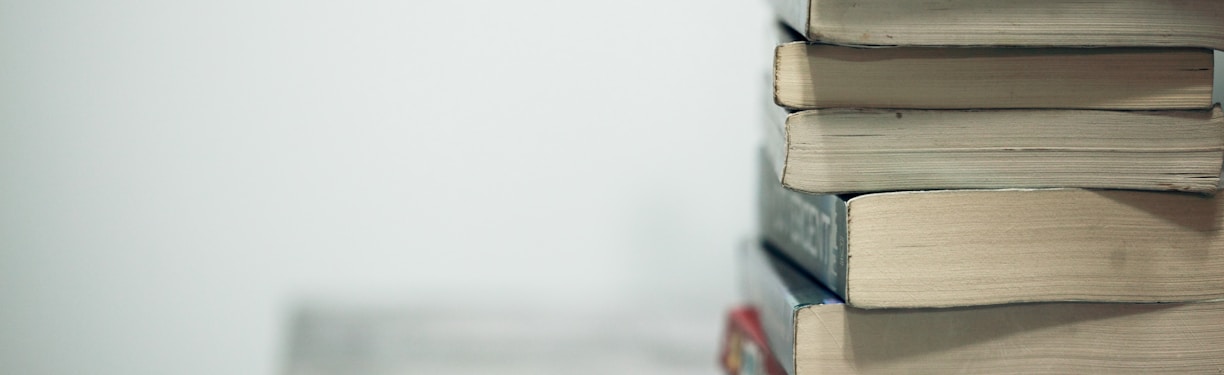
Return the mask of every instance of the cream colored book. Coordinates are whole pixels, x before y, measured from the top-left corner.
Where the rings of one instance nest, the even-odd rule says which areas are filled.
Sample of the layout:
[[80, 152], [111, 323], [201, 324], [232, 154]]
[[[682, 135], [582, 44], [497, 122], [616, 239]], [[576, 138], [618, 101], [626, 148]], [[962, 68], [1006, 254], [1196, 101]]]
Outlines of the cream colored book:
[[764, 161], [759, 184], [759, 226], [762, 237], [851, 305], [867, 308], [929, 308], [1027, 302], [1185, 302], [1224, 299], [1224, 196], [1207, 197], [1193, 194], [1115, 190], [1057, 189], [934, 190], [843, 195], [807, 194], [784, 189]]
[[846, 303], [758, 243], [750, 244], [740, 260], [741, 288], [749, 304], [756, 308], [770, 349], [791, 375], [839, 374], [1216, 374], [1224, 367], [1224, 302], [1161, 304], [1098, 303], [1048, 303], [983, 306], [942, 309], [897, 309], [865, 310]]
[[1224, 162], [1224, 115], [1218, 105], [1209, 110], [1127, 111], [1024, 109], [988, 110], [837, 109], [808, 110], [790, 113], [771, 105], [774, 121], [767, 121], [766, 142], [782, 185], [790, 189], [819, 194], [936, 189], [1059, 188], [1089, 188], [1179, 191], [1212, 194], [1219, 188], [1221, 167]]
[[776, 12], [787, 24], [803, 33], [809, 40], [851, 45], [943, 45], [1040, 46], [1139, 46], [1224, 48], [1224, 0], [1036, 0], [772, 0]]
[[1212, 50], [1180, 48], [931, 48], [927, 47], [859, 48], [796, 41], [778, 45], [775, 50], [774, 73], [774, 99], [777, 104], [792, 109], [847, 108], [975, 109], [1026, 108], [1142, 110], [1167, 109], [1205, 109], [1212, 105], [1214, 59]]

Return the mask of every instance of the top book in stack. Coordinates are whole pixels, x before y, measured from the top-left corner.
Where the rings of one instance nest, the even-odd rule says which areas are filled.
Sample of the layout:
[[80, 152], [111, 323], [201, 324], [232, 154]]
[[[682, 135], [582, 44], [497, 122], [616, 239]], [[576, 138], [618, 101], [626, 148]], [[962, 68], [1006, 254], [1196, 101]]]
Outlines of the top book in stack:
[[[1208, 108], [1212, 105], [1213, 61], [1212, 48], [1224, 48], [1224, 1], [1210, 0], [1165, 1], [1161, 0], [1062, 1], [944, 0], [885, 1], [821, 0], [795, 1], [774, 0], [777, 13], [794, 31], [776, 49], [774, 73], [775, 103], [791, 110], [830, 108], [989, 109], [1022, 108], [1120, 110], [1187, 110]], [[937, 46], [1026, 48], [930, 48]], [[855, 48], [850, 46], [889, 46], [897, 48]]]
[[810, 40], [843, 45], [880, 46], [1003, 46], [1122, 47], [1195, 47], [1224, 50], [1224, 2], [1217, 0], [1028, 0], [771, 0], [783, 20]]

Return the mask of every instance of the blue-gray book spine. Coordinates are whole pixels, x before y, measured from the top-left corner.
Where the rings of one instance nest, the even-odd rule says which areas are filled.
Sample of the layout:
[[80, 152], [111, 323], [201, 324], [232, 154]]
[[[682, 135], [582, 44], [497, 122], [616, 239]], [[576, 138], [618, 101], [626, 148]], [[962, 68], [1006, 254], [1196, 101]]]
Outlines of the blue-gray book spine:
[[787, 257], [796, 263], [806, 272], [843, 298], [847, 298], [847, 201], [838, 195], [816, 195], [797, 192], [785, 188], [781, 185], [775, 163], [771, 160], [769, 149], [762, 152], [759, 183], [759, 227], [764, 238], [779, 249]]
[[775, 249], [759, 241], [750, 241], [741, 250], [739, 265], [742, 293], [750, 305], [757, 309], [764, 334], [771, 351], [788, 374], [795, 374], [795, 316], [798, 309], [811, 305], [842, 304], [842, 300], [832, 292], [817, 283], [796, 269], [786, 260], [773, 254], [769, 249]]

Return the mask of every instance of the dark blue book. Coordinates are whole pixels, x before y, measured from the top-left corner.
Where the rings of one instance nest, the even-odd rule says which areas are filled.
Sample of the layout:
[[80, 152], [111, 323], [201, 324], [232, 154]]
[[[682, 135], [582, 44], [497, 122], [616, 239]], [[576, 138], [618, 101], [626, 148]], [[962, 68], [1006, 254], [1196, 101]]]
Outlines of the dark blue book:
[[933, 190], [844, 195], [813, 195], [785, 189], [779, 182], [775, 164], [766, 156], [761, 156], [759, 222], [763, 237], [785, 255], [851, 305], [864, 308], [907, 308], [963, 306], [1027, 302], [1188, 302], [1224, 299], [1224, 199], [1193, 194], [1111, 190], [1053, 189]]

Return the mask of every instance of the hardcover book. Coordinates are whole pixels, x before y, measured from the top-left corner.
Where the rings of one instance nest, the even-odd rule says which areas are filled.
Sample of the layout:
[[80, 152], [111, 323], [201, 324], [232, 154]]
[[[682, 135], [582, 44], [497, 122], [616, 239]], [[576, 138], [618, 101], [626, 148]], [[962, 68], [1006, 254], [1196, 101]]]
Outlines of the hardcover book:
[[951, 373], [988, 374], [1103, 373], [1117, 374], [1214, 373], [1224, 366], [1224, 302], [1161, 304], [1085, 303], [1044, 303], [933, 309], [864, 310], [848, 305], [782, 259], [768, 252], [760, 242], [755, 242], [744, 250], [740, 264], [744, 291], [751, 304], [758, 310], [765, 336], [780, 364], [792, 375], [824, 374]]
[[1224, 50], [1224, 6], [1224, 2], [1216, 0], [1029, 0], [1024, 1], [994, 0], [772, 0], [777, 14], [796, 30], [800, 31], [810, 40], [836, 44], [895, 46], [899, 45], [956, 46], [988, 45], [999, 46], [1112, 46], [1199, 47]]
[[852, 195], [812, 195], [783, 188], [766, 156], [761, 157], [759, 224], [763, 237], [847, 302], [861, 308], [917, 308], [1053, 301], [1129, 302], [1179, 302], [1224, 299], [1224, 196], [1114, 190], [1048, 189], [942, 190], [893, 192]]

